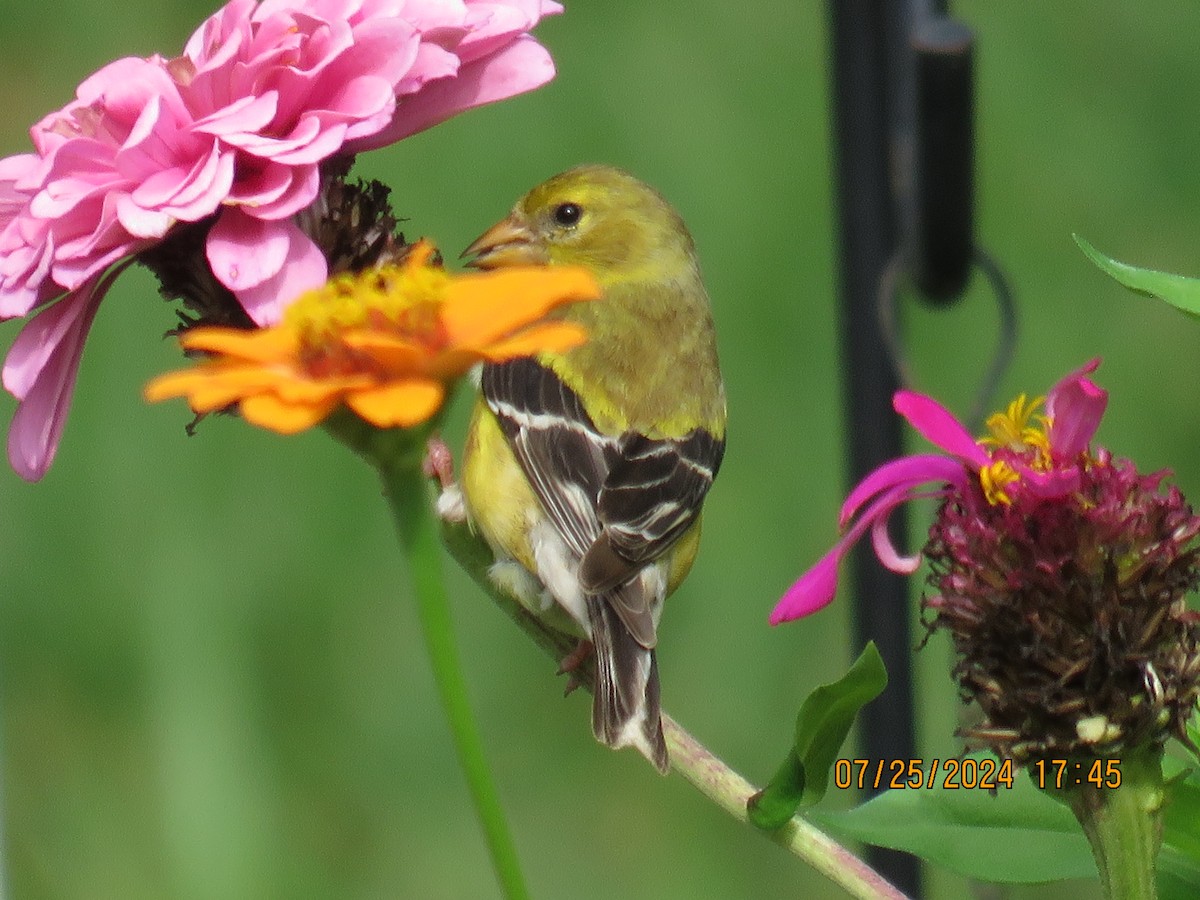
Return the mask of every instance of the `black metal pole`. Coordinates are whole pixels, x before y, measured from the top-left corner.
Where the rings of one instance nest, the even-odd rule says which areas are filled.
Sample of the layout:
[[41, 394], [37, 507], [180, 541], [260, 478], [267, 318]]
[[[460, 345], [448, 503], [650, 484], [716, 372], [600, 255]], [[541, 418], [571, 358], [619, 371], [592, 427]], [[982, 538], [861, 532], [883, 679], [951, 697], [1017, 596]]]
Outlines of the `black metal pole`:
[[[896, 100], [911, 82], [911, 67], [905, 66], [908, 26], [906, 4], [885, 0], [830, 0], [835, 178], [840, 247], [841, 325], [852, 482], [901, 452], [900, 423], [891, 406], [891, 396], [898, 387], [880, 327], [877, 298], [881, 277], [897, 250], [900, 212], [896, 179], [908, 148], [900, 136], [912, 133], [906, 120], [912, 106]], [[906, 581], [882, 568], [865, 544], [854, 553], [851, 564], [857, 599], [855, 625], [858, 646], [874, 639], [888, 668], [890, 683], [883, 695], [865, 709], [860, 721], [864, 756], [874, 760], [905, 760], [915, 756], [911, 663], [913, 649]], [[906, 854], [872, 847], [867, 859], [900, 889], [914, 897], [920, 893], [919, 861]], [[905, 528], [900, 509], [892, 519], [898, 534]]]

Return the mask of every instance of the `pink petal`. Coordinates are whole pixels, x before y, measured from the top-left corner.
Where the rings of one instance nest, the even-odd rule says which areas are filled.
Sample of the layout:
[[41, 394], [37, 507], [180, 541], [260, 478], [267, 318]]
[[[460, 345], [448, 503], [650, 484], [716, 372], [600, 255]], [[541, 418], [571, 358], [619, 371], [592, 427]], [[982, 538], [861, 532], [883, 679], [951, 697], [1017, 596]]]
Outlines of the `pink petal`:
[[375, 135], [348, 143], [347, 150], [353, 153], [385, 146], [437, 124], [462, 111], [510, 97], [539, 87], [554, 78], [555, 68], [549, 52], [530, 36], [521, 36], [496, 53], [463, 67], [456, 76], [429, 83], [417, 94], [401, 98], [391, 124]]
[[10, 350], [3, 369], [3, 385], [20, 400], [9, 430], [8, 449], [10, 462], [19, 476], [31, 482], [42, 478], [54, 459], [69, 409], [84, 343], [100, 302], [123, 266], [104, 277], [99, 277], [45, 309], [26, 324]]
[[231, 198], [236, 194], [246, 213], [256, 218], [274, 220], [289, 218], [310, 205], [316, 199], [320, 185], [319, 165], [293, 166], [276, 166], [273, 162], [267, 167], [279, 169], [286, 177], [286, 182], [273, 182], [271, 176], [264, 175], [264, 180], [277, 188], [281, 183], [284, 189], [271, 200], [262, 195], [252, 200], [241, 199], [244, 194], [236, 187], [231, 193]]
[[990, 460], [989, 456], [960, 422], [944, 407], [931, 398], [911, 391], [901, 390], [894, 395], [893, 406], [896, 411], [907, 419], [914, 429], [934, 445], [978, 467], [986, 466]]
[[1097, 358], [1064, 378], [1053, 387], [1047, 396], [1046, 411], [1052, 422], [1048, 433], [1052, 452], [1056, 460], [1070, 461], [1086, 450], [1099, 426], [1107, 405], [1108, 393], [1086, 377], [1097, 368], [1101, 361]]
[[905, 456], [885, 463], [867, 475], [849, 494], [840, 511], [839, 526], [844, 527], [854, 518], [865, 503], [879, 495], [898, 488], [910, 490], [932, 482], [943, 482], [962, 487], [970, 479], [961, 461], [937, 454]]
[[257, 285], [243, 290], [234, 291], [239, 301], [257, 325], [264, 326], [274, 324], [279, 320], [285, 308], [301, 294], [324, 284], [328, 276], [327, 262], [322, 252], [310, 238], [290, 223], [275, 223], [288, 227], [289, 242], [287, 256], [277, 274]]
[[267, 126], [273, 121], [278, 105], [278, 93], [274, 91], [267, 91], [257, 96], [244, 96], [225, 107], [196, 120], [192, 127], [194, 131], [220, 137], [234, 136], [240, 133], [254, 132]]
[[248, 215], [236, 206], [223, 211], [207, 237], [206, 254], [211, 269], [219, 281], [235, 293], [252, 288], [276, 276], [287, 259], [292, 239], [290, 230], [298, 230], [294, 224], [287, 222], [270, 222]]

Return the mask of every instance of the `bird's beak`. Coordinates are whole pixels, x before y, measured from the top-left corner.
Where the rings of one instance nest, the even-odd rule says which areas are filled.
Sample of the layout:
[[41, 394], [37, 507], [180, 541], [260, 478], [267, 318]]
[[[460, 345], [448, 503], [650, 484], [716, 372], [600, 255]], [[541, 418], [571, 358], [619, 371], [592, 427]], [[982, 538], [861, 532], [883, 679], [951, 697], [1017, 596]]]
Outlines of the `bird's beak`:
[[480, 269], [491, 269], [505, 266], [547, 264], [549, 260], [544, 248], [534, 241], [533, 235], [527, 227], [516, 219], [514, 214], [491, 227], [462, 252], [460, 259], [473, 256], [466, 265]]

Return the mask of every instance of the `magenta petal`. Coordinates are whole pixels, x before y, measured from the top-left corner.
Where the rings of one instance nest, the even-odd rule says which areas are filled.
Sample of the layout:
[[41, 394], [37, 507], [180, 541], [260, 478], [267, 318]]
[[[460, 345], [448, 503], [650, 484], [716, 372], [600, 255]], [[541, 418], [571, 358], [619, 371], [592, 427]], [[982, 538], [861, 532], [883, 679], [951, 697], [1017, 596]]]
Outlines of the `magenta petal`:
[[909, 490], [933, 482], [945, 482], [962, 486], [970, 479], [961, 461], [952, 458], [935, 454], [906, 456], [885, 463], [870, 473], [851, 491], [843, 505], [839, 517], [839, 527], [845, 527], [858, 513], [863, 504], [880, 494], [899, 488]]
[[1060, 467], [1047, 471], [1038, 471], [1019, 465], [1020, 479], [1020, 489], [1043, 499], [1051, 499], [1063, 497], [1078, 490], [1080, 486], [1082, 477], [1078, 466], [1073, 465], [1068, 467]]
[[1086, 377], [1098, 367], [1100, 360], [1095, 358], [1083, 367], [1067, 376], [1054, 386], [1047, 396], [1046, 410], [1051, 422], [1048, 432], [1052, 452], [1056, 460], [1070, 461], [1086, 450], [1099, 426], [1107, 405], [1108, 393]]
[[769, 619], [770, 625], [776, 625], [810, 615], [830, 604], [836, 595], [838, 566], [845, 551], [840, 542], [830, 552], [805, 573], [787, 590], [771, 612]]
[[837, 580], [837, 566], [842, 558], [870, 527], [873, 531], [875, 548], [883, 563], [894, 570], [906, 574], [911, 571], [911, 559], [896, 553], [884, 531], [882, 539], [887, 542], [883, 552], [879, 552], [881, 539], [878, 528], [886, 529], [886, 521], [895, 507], [912, 498], [911, 485], [900, 483], [885, 492], [875, 500], [849, 530], [822, 559], [795, 582], [776, 606], [770, 617], [771, 625], [808, 615], [821, 609], [830, 603], [836, 594]]
[[901, 390], [894, 395], [893, 406], [896, 411], [907, 419], [914, 429], [934, 445], [979, 467], [987, 465], [990, 459], [966, 428], [944, 407], [931, 398], [911, 391]]
[[85, 339], [99, 304], [113, 279], [111, 275], [107, 278], [96, 278], [82, 289], [67, 295], [35, 316], [17, 337], [4, 364], [3, 379], [5, 387], [21, 400], [11, 423], [8, 441], [9, 460], [18, 475], [29, 482], [42, 478], [54, 459], [69, 409]]
[[324, 284], [328, 276], [327, 263], [323, 253], [310, 238], [290, 223], [276, 223], [287, 228], [288, 243], [287, 254], [279, 271], [272, 277], [250, 288], [234, 291], [239, 301], [257, 325], [264, 326], [274, 324], [281, 318], [284, 309], [301, 294]]
[[880, 562], [890, 571], [903, 575], [911, 575], [919, 568], [922, 558], [920, 554], [906, 556], [898, 552], [893, 544], [887, 527], [888, 521], [888, 516], [881, 516], [872, 523], [871, 533], [873, 550]]

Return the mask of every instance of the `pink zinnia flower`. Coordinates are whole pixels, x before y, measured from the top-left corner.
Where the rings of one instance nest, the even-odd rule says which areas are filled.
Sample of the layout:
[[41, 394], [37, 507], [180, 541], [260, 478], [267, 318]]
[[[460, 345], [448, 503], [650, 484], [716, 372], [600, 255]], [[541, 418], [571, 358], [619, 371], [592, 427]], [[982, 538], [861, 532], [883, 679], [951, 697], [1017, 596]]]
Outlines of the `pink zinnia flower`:
[[893, 546], [886, 527], [891, 511], [906, 501], [934, 497], [945, 498], [978, 489], [989, 506], [1009, 506], [1016, 492], [1031, 498], [1051, 499], [1066, 496], [1079, 488], [1088, 448], [1107, 405], [1107, 393], [1087, 377], [1100, 365], [1097, 359], [1061, 380], [1045, 397], [1045, 415], [1036, 414], [1043, 400], [1028, 401], [1024, 395], [987, 421], [991, 436], [977, 441], [949, 411], [929, 397], [908, 390], [897, 391], [892, 405], [919, 433], [946, 453], [906, 456], [878, 467], [853, 489], [840, 511], [839, 526], [848, 530], [829, 553], [797, 580], [774, 608], [769, 622], [777, 624], [812, 614], [828, 605], [836, 595], [838, 563], [869, 528], [876, 555], [887, 568], [901, 574], [911, 574], [919, 567], [921, 556], [903, 556]]
[[272, 324], [292, 298], [326, 281], [326, 260], [294, 218], [318, 197], [322, 163], [333, 157], [384, 146], [470, 108], [530, 90], [548, 81], [555, 71], [548, 52], [526, 34], [542, 17], [562, 11], [552, 0], [233, 0], [197, 29], [178, 58], [122, 58], [82, 82], [75, 100], [31, 129], [34, 152], [0, 160], [0, 319], [21, 316], [52, 300], [21, 333], [4, 366], [3, 385], [22, 402], [10, 430], [9, 455], [16, 472], [31, 481], [41, 477], [52, 461], [72, 391], [80, 353], [98, 303], [111, 283], [108, 267], [159, 242], [177, 224], [216, 218], [206, 240], [210, 268], [258, 324]]

